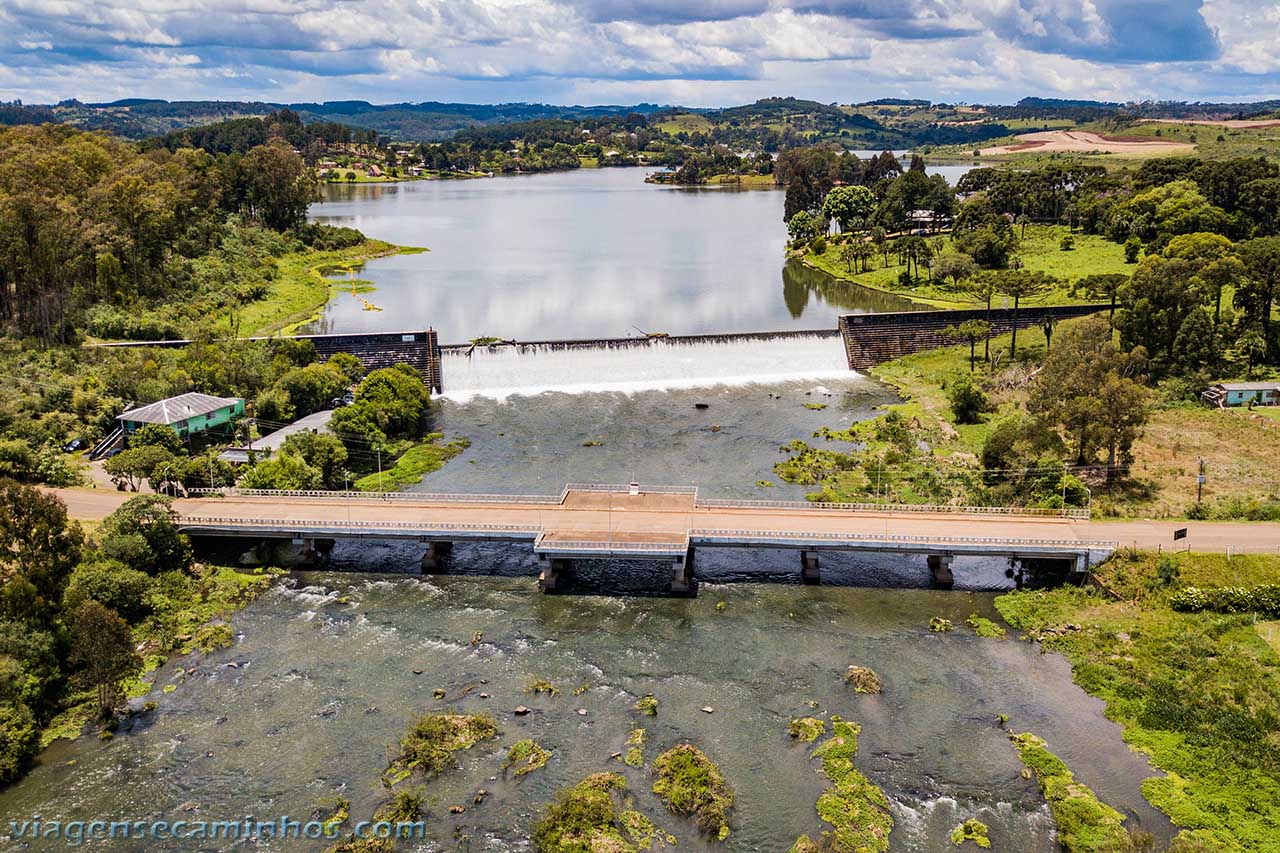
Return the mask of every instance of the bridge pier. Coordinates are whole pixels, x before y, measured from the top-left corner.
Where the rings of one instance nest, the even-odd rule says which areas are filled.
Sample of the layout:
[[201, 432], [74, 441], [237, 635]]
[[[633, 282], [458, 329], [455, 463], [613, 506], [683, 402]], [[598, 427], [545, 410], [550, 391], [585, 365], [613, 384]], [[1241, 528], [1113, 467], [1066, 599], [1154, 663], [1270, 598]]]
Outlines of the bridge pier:
[[572, 572], [572, 560], [561, 558], [544, 558], [540, 559], [541, 570], [538, 580], [538, 587], [543, 593], [554, 591], [563, 575]]
[[934, 588], [951, 589], [954, 583], [954, 577], [950, 567], [954, 559], [954, 555], [946, 554], [936, 554], [928, 556], [927, 560]]
[[453, 541], [430, 541], [420, 563], [423, 574], [438, 574], [444, 572], [444, 558], [453, 550]]
[[695, 551], [694, 547], [689, 547], [685, 555], [676, 557], [673, 562], [673, 571], [670, 589], [673, 594], [687, 594], [696, 591], [695, 564]]
[[800, 550], [801, 575], [801, 579], [804, 584], [812, 585], [820, 583], [820, 568], [818, 555], [816, 552], [812, 552]]

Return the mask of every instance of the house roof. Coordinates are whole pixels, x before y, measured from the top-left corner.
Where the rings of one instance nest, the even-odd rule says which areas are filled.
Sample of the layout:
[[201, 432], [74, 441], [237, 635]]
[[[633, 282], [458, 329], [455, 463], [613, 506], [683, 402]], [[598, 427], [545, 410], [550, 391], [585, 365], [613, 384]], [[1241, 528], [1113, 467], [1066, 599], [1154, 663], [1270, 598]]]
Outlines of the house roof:
[[164, 424], [169, 425], [187, 420], [192, 417], [209, 413], [243, 401], [238, 398], [225, 398], [194, 392], [189, 392], [176, 396], [158, 401], [126, 411], [118, 416], [117, 420], [134, 422]]
[[1280, 390], [1280, 382], [1273, 381], [1267, 382], [1251, 382], [1219, 383], [1218, 387], [1228, 391], [1257, 391]]

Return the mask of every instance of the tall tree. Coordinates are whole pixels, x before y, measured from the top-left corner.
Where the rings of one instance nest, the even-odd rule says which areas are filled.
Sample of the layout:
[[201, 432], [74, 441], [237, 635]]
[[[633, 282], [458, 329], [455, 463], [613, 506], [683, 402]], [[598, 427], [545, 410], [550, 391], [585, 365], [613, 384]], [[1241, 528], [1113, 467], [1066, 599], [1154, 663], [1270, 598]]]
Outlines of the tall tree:
[[1276, 349], [1272, 334], [1272, 309], [1280, 289], [1280, 236], [1254, 238], [1239, 244], [1238, 251], [1247, 275], [1236, 291], [1236, 302], [1251, 320], [1260, 323], [1267, 346], [1268, 357], [1272, 357]]
[[859, 228], [870, 218], [875, 206], [875, 197], [871, 190], [863, 186], [836, 186], [828, 192], [822, 206], [822, 214], [826, 219], [835, 221], [842, 232], [854, 230], [855, 226]]
[[78, 668], [73, 679], [83, 687], [96, 689], [99, 717], [109, 719], [121, 694], [121, 683], [138, 672], [142, 666], [142, 661], [135, 651], [131, 633], [127, 623], [116, 613], [98, 602], [90, 599], [81, 604], [72, 614], [73, 639], [70, 662]]
[[319, 185], [314, 173], [285, 141], [277, 139], [249, 151], [240, 163], [245, 189], [245, 199], [250, 213], [268, 227], [281, 232], [304, 225], [309, 204], [320, 200]]
[[45, 620], [52, 614], [61, 598], [68, 576], [79, 559], [83, 538], [79, 525], [68, 520], [65, 505], [54, 495], [36, 488], [5, 480], [0, 482], [0, 616], [20, 620]]
[[1016, 342], [1018, 327], [1018, 319], [1021, 302], [1025, 300], [1031, 300], [1049, 291], [1058, 281], [1055, 277], [1039, 272], [1019, 269], [999, 271], [994, 276], [994, 283], [997, 291], [1013, 300], [1012, 311], [1012, 319], [1013, 325], [1010, 352], [1011, 359], [1016, 359]]

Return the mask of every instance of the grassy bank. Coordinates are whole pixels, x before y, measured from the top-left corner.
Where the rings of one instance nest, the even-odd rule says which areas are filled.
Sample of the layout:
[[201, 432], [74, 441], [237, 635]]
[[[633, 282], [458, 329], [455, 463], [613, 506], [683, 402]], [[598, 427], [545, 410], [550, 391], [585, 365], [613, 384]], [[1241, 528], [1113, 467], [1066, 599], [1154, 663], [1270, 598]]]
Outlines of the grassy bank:
[[[1134, 446], [1129, 478], [1108, 486], [1093, 484], [1094, 510], [1102, 516], [1179, 518], [1202, 512], [1203, 517], [1269, 519], [1280, 504], [1280, 484], [1271, 461], [1280, 457], [1280, 410], [1260, 409], [1250, 412], [1240, 409], [1215, 410], [1190, 402], [1165, 403], [1158, 399]], [[886, 412], [898, 412], [929, 447], [929, 458], [941, 473], [976, 473], [983, 445], [1000, 419], [1024, 409], [1028, 390], [1015, 382], [1017, 371], [1008, 369], [1009, 334], [991, 338], [991, 352], [999, 353], [1005, 370], [987, 393], [994, 408], [972, 424], [958, 424], [948, 398], [947, 387], [969, 372], [969, 345], [942, 347], [893, 360], [871, 368], [870, 375], [897, 389], [904, 401], [884, 408]], [[1029, 366], [1037, 365], [1046, 353], [1044, 331], [1033, 327], [1018, 332], [1019, 360]], [[1196, 483], [1200, 458], [1206, 463], [1202, 507], [1195, 509]], [[835, 477], [822, 493], [826, 500], [848, 499]], [[982, 361], [983, 343], [977, 343], [978, 379], [991, 382]]]
[[[195, 566], [191, 574], [170, 571], [157, 577], [147, 597], [152, 613], [132, 629], [135, 646], [143, 661], [142, 671], [124, 684], [125, 696], [138, 699], [152, 692], [163, 676], [161, 670], [174, 656], [212, 651], [232, 644], [234, 636], [229, 622], [234, 613], [255, 599], [268, 588], [277, 571], [268, 569], [243, 570], [222, 566]], [[61, 713], [52, 719], [41, 735], [41, 749], [59, 738], [75, 739], [95, 719], [97, 693], [87, 690], [68, 695]], [[163, 692], [168, 692], [185, 678], [185, 667], [180, 664], [174, 669]]]
[[1108, 593], [1072, 588], [1006, 594], [995, 601], [1004, 618], [1048, 650], [1063, 653], [1071, 662], [1076, 683], [1106, 703], [1106, 715], [1123, 727], [1125, 740], [1166, 774], [1146, 780], [1143, 794], [1181, 828], [1179, 849], [1190, 851], [1275, 850], [1280, 833], [1280, 659], [1251, 614], [1185, 613], [1173, 610], [1169, 600], [1182, 586], [1215, 587], [1273, 581], [1280, 575], [1280, 557], [1272, 555], [1230, 559], [1218, 555], [1121, 553], [1096, 569], [1096, 577]]
[[[1027, 306], [1069, 304], [1078, 304], [1089, 301], [1083, 294], [1072, 295], [1069, 284], [1089, 275], [1111, 273], [1131, 274], [1133, 266], [1125, 263], [1123, 247], [1098, 235], [1073, 233], [1065, 226], [1034, 225], [1018, 231], [1022, 236], [1016, 253], [1027, 269], [1056, 276], [1064, 283]], [[973, 307], [971, 298], [949, 285], [930, 281], [923, 277], [908, 287], [900, 283], [898, 278], [906, 268], [891, 251], [886, 265], [884, 255], [879, 253], [872, 257], [865, 272], [854, 272], [841, 254], [845, 246], [831, 241], [823, 254], [806, 253], [801, 261], [838, 279], [940, 308]], [[928, 237], [946, 252], [956, 251], [948, 234]], [[1074, 247], [1068, 251], [1061, 250], [1061, 239], [1070, 234]], [[994, 305], [1000, 306], [1001, 296]]]
[[394, 491], [419, 482], [424, 476], [437, 470], [454, 457], [471, 445], [465, 437], [442, 443], [442, 433], [431, 433], [404, 451], [391, 466], [380, 474], [376, 471], [355, 481], [354, 486], [361, 491]]
[[[245, 305], [234, 315], [241, 335], [263, 335], [277, 333], [291, 333], [299, 327], [318, 319], [324, 306], [338, 290], [348, 288], [350, 281], [335, 282], [325, 277], [337, 273], [358, 270], [363, 263], [371, 259], [390, 255], [419, 253], [427, 249], [411, 247], [401, 247], [378, 240], [369, 240], [349, 249], [330, 251], [311, 251], [291, 253], [277, 259], [277, 274], [264, 298]], [[222, 330], [230, 330], [233, 318], [226, 317], [219, 320]]]

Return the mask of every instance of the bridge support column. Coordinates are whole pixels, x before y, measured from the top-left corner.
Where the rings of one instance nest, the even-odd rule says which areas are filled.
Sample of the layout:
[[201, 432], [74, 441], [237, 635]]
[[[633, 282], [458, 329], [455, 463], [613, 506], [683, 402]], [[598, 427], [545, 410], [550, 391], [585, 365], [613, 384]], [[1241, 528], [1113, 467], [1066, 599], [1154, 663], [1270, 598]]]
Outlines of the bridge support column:
[[928, 566], [932, 576], [933, 584], [936, 588], [951, 589], [954, 583], [954, 577], [950, 567], [954, 559], [953, 555], [942, 554], [928, 555]]
[[291, 543], [293, 547], [293, 558], [292, 563], [297, 566], [315, 566], [322, 562], [330, 553], [334, 545], [334, 540], [328, 539], [294, 538]]
[[555, 590], [562, 575], [570, 572], [572, 568], [572, 560], [560, 558], [540, 558], [541, 570], [538, 580], [539, 589], [545, 593]]
[[811, 585], [820, 583], [820, 572], [819, 559], [816, 552], [800, 551], [801, 575], [802, 583]]
[[675, 558], [673, 562], [673, 571], [670, 589], [672, 593], [681, 594], [688, 594], [696, 590], [695, 569], [695, 551], [694, 547], [689, 547], [685, 555]]
[[433, 574], [444, 573], [444, 558], [453, 550], [453, 543], [449, 541], [430, 541], [421, 562], [421, 566], [423, 574]]

